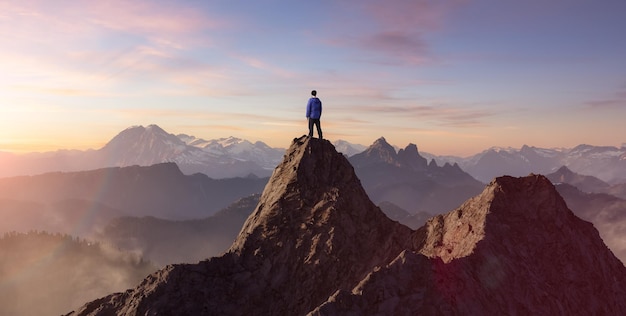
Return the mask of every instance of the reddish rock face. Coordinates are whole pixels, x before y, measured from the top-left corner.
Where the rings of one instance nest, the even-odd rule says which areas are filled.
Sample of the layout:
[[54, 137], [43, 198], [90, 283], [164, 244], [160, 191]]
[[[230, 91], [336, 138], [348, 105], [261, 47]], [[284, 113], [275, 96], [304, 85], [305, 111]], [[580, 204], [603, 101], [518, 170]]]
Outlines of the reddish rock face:
[[223, 255], [194, 265], [172, 265], [148, 277], [137, 288], [103, 298], [83, 306], [75, 315], [304, 315], [309, 313], [314, 315], [519, 314], [624, 314], [626, 310], [626, 292], [620, 287], [626, 280], [626, 268], [605, 246], [592, 225], [573, 216], [546, 177], [533, 175], [522, 178], [500, 177], [490, 183], [483, 193], [469, 200], [452, 212], [432, 218], [425, 226], [415, 231], [388, 219], [368, 198], [348, 161], [328, 141], [303, 137], [294, 141], [266, 187], [256, 209], [248, 219], [229, 251]]
[[389, 265], [372, 273], [353, 289], [338, 292], [312, 314], [317, 315], [340, 315], [348, 313], [362, 314], [401, 315], [441, 314], [446, 315], [617, 315], [626, 312], [626, 292], [622, 286], [626, 280], [626, 269], [604, 244], [593, 226], [575, 216], [567, 207], [549, 180], [539, 174], [521, 178], [501, 177], [491, 182], [481, 194], [469, 200], [456, 210], [433, 218], [415, 234], [420, 242], [413, 250], [407, 249]]

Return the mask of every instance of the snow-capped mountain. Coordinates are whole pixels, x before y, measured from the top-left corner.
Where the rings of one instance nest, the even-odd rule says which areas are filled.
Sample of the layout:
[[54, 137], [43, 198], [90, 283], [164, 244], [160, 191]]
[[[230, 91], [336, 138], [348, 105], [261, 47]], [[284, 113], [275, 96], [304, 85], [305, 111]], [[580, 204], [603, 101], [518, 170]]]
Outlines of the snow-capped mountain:
[[477, 179], [486, 183], [495, 177], [503, 175], [524, 176], [531, 173], [546, 174], [553, 173], [563, 166], [567, 166], [572, 171], [584, 175], [594, 176], [608, 183], [614, 184], [626, 182], [626, 146], [619, 147], [605, 146], [580, 145], [570, 149], [564, 148], [541, 148], [524, 145], [521, 149], [493, 147], [470, 157], [438, 156], [431, 154], [423, 153], [424, 157], [435, 160], [439, 164], [446, 163], [458, 163], [461, 168]]
[[247, 140], [231, 137], [212, 140], [206, 140], [184, 134], [176, 135], [168, 133], [156, 125], [145, 126], [135, 126], [125, 130], [111, 140], [102, 150], [110, 152], [110, 148], [120, 148], [110, 155], [112, 165], [121, 166], [136, 164], [141, 165], [149, 165], [162, 162], [175, 162], [185, 174], [200, 172], [216, 178], [222, 178], [240, 176], [246, 176], [252, 174], [263, 177], [269, 175], [282, 158], [284, 148], [272, 148], [260, 141], [253, 143]]
[[243, 139], [232, 137], [209, 140], [205, 140], [184, 134], [180, 134], [176, 136], [188, 145], [201, 149], [205, 152], [218, 156], [227, 156], [242, 161], [252, 161], [264, 168], [273, 169], [282, 158], [285, 148], [273, 148], [262, 142], [258, 141], [254, 143]]
[[338, 152], [342, 153], [347, 156], [350, 157], [354, 155], [363, 152], [369, 147], [364, 145], [351, 143], [347, 141], [343, 140], [338, 140], [333, 142], [333, 144]]
[[121, 132], [105, 145], [100, 151], [105, 154], [108, 161], [115, 166], [126, 166], [135, 165], [146, 166], [158, 163], [174, 161], [178, 159], [182, 156], [194, 156], [194, 148], [190, 147], [177, 137], [168, 133], [156, 125], [150, 125], [146, 127], [140, 126], [130, 127]]
[[175, 162], [184, 174], [203, 173], [212, 178], [246, 177], [252, 174], [259, 177], [268, 177], [282, 158], [284, 149], [271, 147], [261, 142], [254, 143], [233, 137], [208, 141], [182, 134], [178, 136], [169, 133], [156, 125], [133, 126], [124, 130], [114, 137], [102, 149], [85, 151], [71, 150], [61, 150], [53, 152], [21, 154], [23, 155], [10, 154], [0, 155], [0, 162], [4, 168], [0, 169], [0, 177], [24, 175], [32, 175], [56, 171], [79, 171], [110, 167], [147, 166], [165, 162]]
[[[60, 150], [51, 152], [18, 154], [0, 152], [0, 177], [24, 175], [32, 175], [55, 171], [78, 171], [109, 167], [121, 167], [135, 165], [145, 166], [165, 162], [175, 162], [185, 174], [203, 173], [213, 178], [244, 177], [253, 174], [260, 177], [269, 176], [274, 168], [281, 160], [284, 152], [284, 148], [273, 148], [260, 141], [255, 142], [233, 137], [206, 140], [185, 134], [173, 135], [154, 125], [129, 127], [114, 137], [102, 149], [92, 150]], [[436, 165], [455, 164], [475, 178], [486, 183], [495, 177], [503, 175], [524, 176], [530, 173], [549, 174], [564, 166], [579, 174], [594, 176], [610, 184], [626, 183], [626, 143], [620, 147], [581, 145], [571, 149], [563, 148], [540, 148], [525, 145], [519, 149], [508, 147], [493, 147], [470, 157], [440, 156], [423, 152], [419, 152], [429, 163], [434, 160]], [[350, 143], [344, 140], [338, 140], [333, 143], [337, 151], [349, 157], [367, 150], [366, 146]], [[401, 148], [391, 145], [397, 153]]]

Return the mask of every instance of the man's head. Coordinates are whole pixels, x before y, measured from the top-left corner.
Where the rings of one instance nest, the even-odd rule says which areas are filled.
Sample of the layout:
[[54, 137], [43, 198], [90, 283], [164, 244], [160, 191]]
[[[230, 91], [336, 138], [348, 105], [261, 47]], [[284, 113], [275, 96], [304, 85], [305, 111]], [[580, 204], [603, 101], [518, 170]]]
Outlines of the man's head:
[[312, 90], [311, 93], [312, 96], [316, 96], [317, 92], [316, 90]]

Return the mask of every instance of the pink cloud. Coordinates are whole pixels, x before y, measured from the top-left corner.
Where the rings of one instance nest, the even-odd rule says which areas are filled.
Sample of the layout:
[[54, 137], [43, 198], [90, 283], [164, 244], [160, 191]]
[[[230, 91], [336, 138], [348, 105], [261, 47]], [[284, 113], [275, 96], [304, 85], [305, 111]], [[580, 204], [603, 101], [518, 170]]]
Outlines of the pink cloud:
[[390, 31], [388, 32], [380, 32], [361, 39], [360, 43], [363, 49], [369, 50], [370, 49], [385, 53], [396, 57], [399, 62], [410, 64], [422, 64], [433, 59], [427, 44], [420, 35], [407, 32], [397, 31]]
[[192, 7], [185, 7], [183, 3], [175, 3], [175, 5], [169, 5], [165, 3], [152, 1], [131, 1], [116, 0], [112, 1], [94, 1], [89, 3], [84, 10], [88, 16], [87, 22], [105, 29], [144, 36], [156, 44], [178, 48], [183, 48], [182, 41], [193, 41], [199, 32], [210, 29], [217, 29], [227, 27], [231, 23], [217, 16], [207, 16], [205, 12]]
[[396, 106], [382, 105], [374, 106], [359, 106], [359, 110], [362, 113], [375, 116], [388, 115], [410, 119], [415, 119], [422, 120], [427, 119], [436, 122], [439, 126], [458, 127], [464, 127], [462, 128], [485, 126], [488, 118], [498, 114], [497, 111], [474, 108], [465, 108], [435, 105]]
[[[211, 37], [206, 36], [207, 30], [229, 27], [229, 23], [220, 17], [211, 16], [204, 10], [196, 10], [184, 3], [140, 0], [136, 1], [113, 0], [109, 1], [65, 1], [26, 0], [11, 2], [0, 2], [0, 35], [4, 39], [0, 44], [0, 85], [13, 85], [27, 86], [33, 91], [37, 90], [47, 94], [93, 94], [89, 90], [105, 90], [113, 85], [124, 85], [127, 79], [138, 79], [156, 82], [168, 82], [172, 86], [184, 85], [198, 76], [203, 80], [219, 77], [219, 70], [187, 55], [188, 51], [213, 45]], [[213, 81], [225, 82], [223, 77]]]
[[282, 67], [267, 62], [255, 57], [249, 56], [237, 55], [233, 55], [233, 57], [239, 60], [245, 64], [253, 68], [261, 70], [266, 71], [274, 75], [284, 78], [293, 78], [297, 75], [292, 71], [286, 69]]
[[621, 108], [626, 108], [626, 85], [621, 90], [616, 92], [613, 97], [608, 98], [600, 100], [595, 100], [589, 101], [585, 103], [586, 106], [594, 109], [598, 109]]
[[607, 100], [600, 100], [590, 101], [585, 104], [589, 106], [589, 107], [598, 109], [601, 108], [609, 108], [626, 107], [626, 99], [609, 99]]
[[378, 1], [371, 0], [367, 1], [359, 1], [365, 8], [371, 17], [372, 17], [380, 24], [382, 29], [401, 30], [412, 30], [419, 29], [424, 31], [438, 29], [442, 24], [449, 10], [466, 1], [459, 0], [446, 0], [442, 1], [422, 0], [395, 0], [382, 2]]
[[3, 11], [0, 15], [0, 20], [9, 19], [14, 23], [39, 27], [52, 28], [46, 30], [54, 33], [63, 32], [67, 35], [83, 33], [85, 31], [94, 31], [94, 28], [101, 28], [139, 34], [182, 34], [204, 29], [224, 27], [227, 23], [226, 21], [215, 17], [208, 17], [193, 8], [178, 4], [174, 6], [161, 2], [140, 0], [134, 1], [115, 0], [107, 1], [58, 1], [52, 2], [43, 0], [35, 1], [26, 1], [11, 3], [1, 3], [0, 7]]
[[[460, 0], [432, 1], [428, 0], [395, 0], [382, 2], [372, 0], [352, 1], [341, 3], [346, 8], [344, 14], [352, 16], [359, 16], [352, 19], [344, 19], [337, 17], [338, 24], [335, 28], [348, 33], [326, 41], [332, 45], [345, 46], [356, 46], [366, 52], [376, 52], [385, 57], [376, 62], [376, 58], [367, 57], [363, 60], [380, 63], [409, 64], [413, 65], [431, 62], [436, 59], [433, 55], [425, 38], [428, 33], [437, 31], [442, 28], [450, 11], [466, 1]], [[360, 21], [355, 25], [350, 25], [356, 20]]]

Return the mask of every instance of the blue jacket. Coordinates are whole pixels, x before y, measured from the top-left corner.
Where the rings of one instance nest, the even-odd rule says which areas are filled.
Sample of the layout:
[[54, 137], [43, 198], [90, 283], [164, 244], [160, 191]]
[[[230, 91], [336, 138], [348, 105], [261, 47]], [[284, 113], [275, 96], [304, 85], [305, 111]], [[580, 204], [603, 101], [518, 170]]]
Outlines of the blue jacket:
[[308, 101], [307, 105], [306, 116], [308, 118], [316, 119], [320, 119], [322, 111], [322, 103], [320, 99], [316, 97], [311, 97]]

